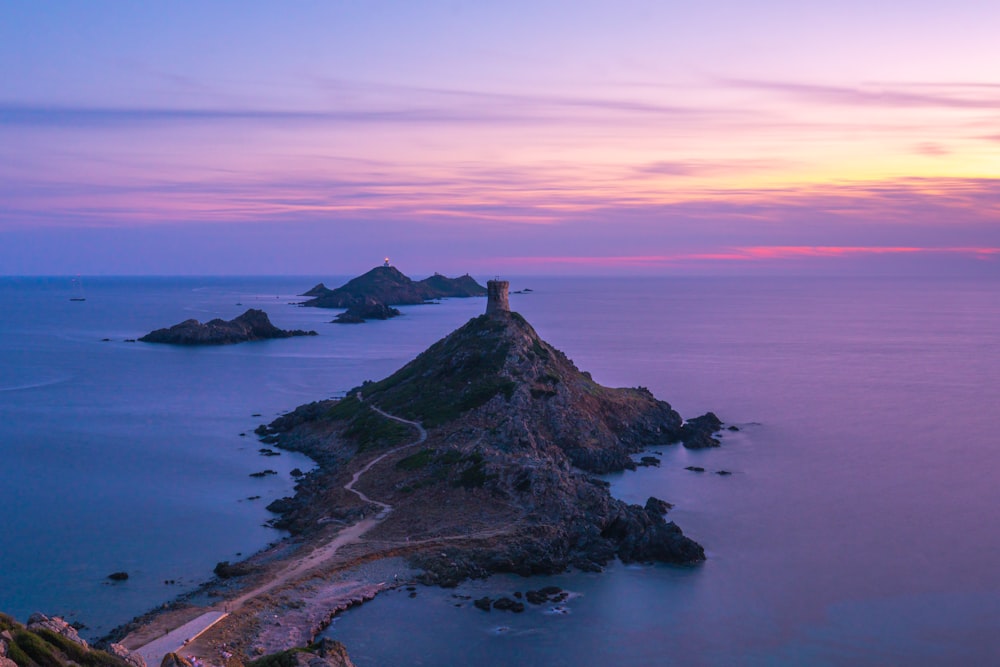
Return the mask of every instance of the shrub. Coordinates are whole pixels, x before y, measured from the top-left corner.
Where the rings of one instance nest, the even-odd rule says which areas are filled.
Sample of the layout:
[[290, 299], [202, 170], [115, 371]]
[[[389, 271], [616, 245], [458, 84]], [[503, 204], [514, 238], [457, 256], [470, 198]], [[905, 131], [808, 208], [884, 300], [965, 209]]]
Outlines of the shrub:
[[413, 471], [420, 469], [431, 463], [434, 457], [434, 450], [428, 449], [422, 449], [422, 450], [397, 462], [395, 467], [402, 470]]

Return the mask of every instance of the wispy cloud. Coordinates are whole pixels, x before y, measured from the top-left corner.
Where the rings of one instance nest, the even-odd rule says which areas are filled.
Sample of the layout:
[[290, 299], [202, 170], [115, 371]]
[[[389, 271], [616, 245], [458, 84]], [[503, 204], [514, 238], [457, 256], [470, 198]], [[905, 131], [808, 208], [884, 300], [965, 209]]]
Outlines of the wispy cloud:
[[914, 151], [918, 154], [933, 157], [941, 157], [951, 154], [950, 150], [942, 144], [933, 142], [922, 142], [914, 147]]
[[730, 78], [722, 78], [717, 80], [721, 85], [736, 88], [775, 92], [802, 100], [824, 104], [859, 106], [894, 107], [927, 107], [981, 109], [1000, 109], [1000, 91], [991, 86], [974, 88], [970, 86], [956, 87], [953, 83], [946, 88], [951, 94], [932, 93], [906, 84], [864, 85], [856, 87], [809, 84], [796, 82]]
[[859, 246], [750, 246], [724, 249], [716, 252], [699, 252], [649, 255], [599, 256], [556, 255], [540, 256], [517, 256], [500, 258], [503, 262], [520, 267], [530, 267], [552, 265], [568, 265], [607, 268], [649, 267], [711, 262], [758, 262], [768, 260], [785, 260], [809, 258], [842, 258], [878, 255], [964, 255], [979, 259], [987, 259], [1000, 256], [1000, 247], [881, 247]]
[[518, 116], [478, 111], [470, 112], [459, 109], [332, 110], [328, 111], [220, 108], [210, 109], [188, 108], [159, 108], [40, 106], [31, 106], [12, 104], [0, 105], [0, 125], [18, 126], [111, 127], [153, 123], [230, 122], [250, 121], [257, 122], [300, 123], [304, 122], [425, 124], [488, 123], [532, 120], [525, 114]]

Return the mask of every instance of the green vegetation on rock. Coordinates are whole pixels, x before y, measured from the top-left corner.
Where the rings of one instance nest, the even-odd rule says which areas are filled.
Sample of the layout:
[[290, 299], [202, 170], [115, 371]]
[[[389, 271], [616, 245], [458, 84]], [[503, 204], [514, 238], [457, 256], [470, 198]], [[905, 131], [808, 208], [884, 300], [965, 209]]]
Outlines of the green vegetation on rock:
[[411, 362], [384, 380], [364, 385], [361, 390], [366, 399], [371, 398], [383, 409], [410, 419], [420, 420], [428, 428], [446, 423], [502, 394], [509, 400], [517, 385], [509, 378], [501, 374], [510, 349], [510, 341], [504, 337], [505, 323], [485, 316], [475, 318], [451, 335], [437, 342]]

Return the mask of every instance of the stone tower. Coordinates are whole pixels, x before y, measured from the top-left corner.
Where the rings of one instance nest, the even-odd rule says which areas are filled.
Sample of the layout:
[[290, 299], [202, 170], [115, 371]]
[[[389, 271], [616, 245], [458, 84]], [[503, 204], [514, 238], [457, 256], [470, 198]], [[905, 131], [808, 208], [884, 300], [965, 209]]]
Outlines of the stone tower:
[[489, 280], [487, 283], [488, 297], [486, 312], [487, 315], [510, 312], [509, 299], [509, 281], [495, 280]]

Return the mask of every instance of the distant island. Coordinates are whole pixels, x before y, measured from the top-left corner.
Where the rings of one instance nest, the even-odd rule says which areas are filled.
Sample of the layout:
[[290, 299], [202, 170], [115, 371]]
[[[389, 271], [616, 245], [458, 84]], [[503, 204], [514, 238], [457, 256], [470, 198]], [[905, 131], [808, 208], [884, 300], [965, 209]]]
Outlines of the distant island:
[[309, 307], [330, 308], [347, 308], [349, 312], [334, 321], [353, 323], [373, 319], [386, 319], [399, 315], [399, 311], [390, 306], [422, 304], [437, 298], [460, 298], [486, 295], [486, 289], [468, 275], [452, 278], [437, 274], [420, 281], [414, 281], [392, 266], [387, 264], [375, 268], [335, 289], [329, 289], [322, 282], [301, 295], [313, 297], [300, 305]]
[[373, 319], [384, 320], [401, 315], [400, 311], [372, 297], [359, 297], [342, 313], [338, 314], [332, 322], [337, 323], [345, 323], [349, 324], [360, 323]]
[[180, 345], [218, 345], [299, 336], [313, 336], [318, 334], [314, 331], [292, 330], [282, 330], [273, 325], [264, 311], [256, 309], [250, 309], [232, 320], [226, 321], [218, 318], [202, 323], [194, 319], [190, 319], [168, 328], [157, 329], [140, 338], [141, 342]]

